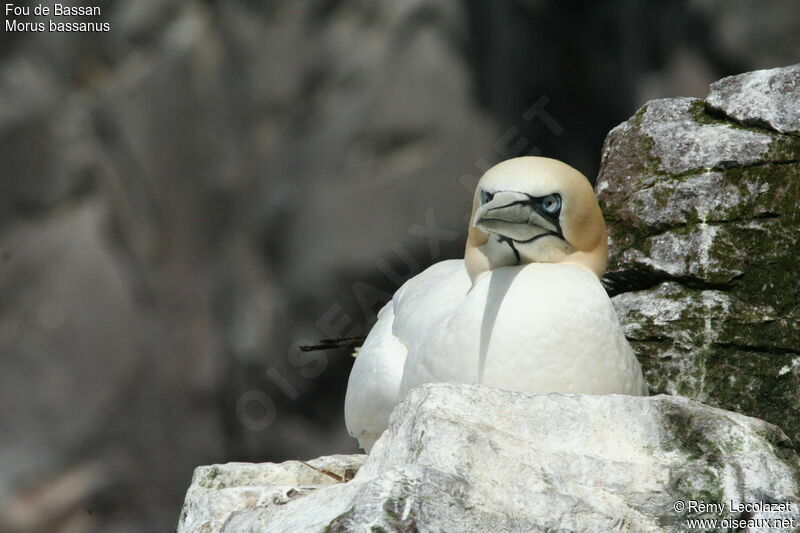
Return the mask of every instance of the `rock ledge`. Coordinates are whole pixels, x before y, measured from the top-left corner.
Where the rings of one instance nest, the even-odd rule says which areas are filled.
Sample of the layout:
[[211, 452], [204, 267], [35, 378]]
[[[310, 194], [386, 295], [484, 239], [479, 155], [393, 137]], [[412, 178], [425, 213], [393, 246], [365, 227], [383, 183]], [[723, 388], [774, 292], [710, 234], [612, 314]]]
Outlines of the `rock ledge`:
[[[641, 532], [684, 531], [686, 517], [740, 517], [741, 513], [693, 515], [674, 511], [675, 501], [702, 500], [708, 502], [798, 502], [800, 463], [788, 437], [778, 428], [763, 421], [672, 396], [641, 397], [514, 393], [476, 385], [431, 384], [412, 390], [395, 411], [389, 428], [353, 479], [345, 484], [297, 462], [255, 465], [233, 464], [198, 468], [188, 493], [178, 532], [329, 531], [386, 531], [407, 530], [499, 532], [510, 531], [608, 531], [622, 528]], [[314, 466], [343, 476], [346, 468], [357, 469], [365, 456], [333, 456], [311, 461]], [[749, 518], [800, 518], [796, 504], [788, 512], [752, 513]]]

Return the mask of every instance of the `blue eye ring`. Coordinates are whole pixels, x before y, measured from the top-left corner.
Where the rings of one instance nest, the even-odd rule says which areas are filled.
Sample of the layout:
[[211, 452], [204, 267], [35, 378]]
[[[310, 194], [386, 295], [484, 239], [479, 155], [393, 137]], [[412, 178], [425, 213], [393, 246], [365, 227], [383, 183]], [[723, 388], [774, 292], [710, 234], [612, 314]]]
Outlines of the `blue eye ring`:
[[484, 204], [492, 200], [494, 196], [494, 193], [491, 193], [485, 190], [482, 190], [480, 194], [480, 204]]
[[562, 200], [559, 194], [554, 193], [546, 196], [541, 199], [541, 206], [544, 211], [549, 214], [555, 214], [559, 212], [562, 206]]

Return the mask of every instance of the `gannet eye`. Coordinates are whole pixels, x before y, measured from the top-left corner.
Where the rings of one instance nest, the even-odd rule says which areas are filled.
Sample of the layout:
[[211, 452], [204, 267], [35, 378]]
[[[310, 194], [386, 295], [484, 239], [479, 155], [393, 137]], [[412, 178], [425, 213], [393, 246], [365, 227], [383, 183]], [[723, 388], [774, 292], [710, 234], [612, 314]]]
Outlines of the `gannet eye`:
[[543, 210], [548, 213], [553, 214], [557, 213], [561, 208], [562, 203], [561, 198], [559, 194], [552, 194], [546, 196], [542, 198], [541, 203]]
[[480, 200], [481, 204], [485, 204], [493, 199], [494, 193], [491, 193], [485, 190], [482, 190], [480, 194]]

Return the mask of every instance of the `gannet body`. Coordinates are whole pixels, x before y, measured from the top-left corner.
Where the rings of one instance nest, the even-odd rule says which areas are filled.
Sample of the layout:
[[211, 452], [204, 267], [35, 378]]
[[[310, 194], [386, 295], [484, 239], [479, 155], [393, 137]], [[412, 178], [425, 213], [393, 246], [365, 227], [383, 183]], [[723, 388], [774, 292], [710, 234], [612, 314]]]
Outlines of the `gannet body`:
[[387, 427], [390, 412], [411, 387], [431, 382], [481, 383], [514, 391], [646, 395], [647, 390], [638, 361], [624, 336], [613, 307], [598, 278], [605, 271], [607, 251], [605, 225], [590, 184], [582, 174], [562, 163], [548, 158], [526, 157], [504, 161], [491, 169], [481, 178], [476, 191], [465, 259], [439, 262], [405, 283], [382, 310], [360, 351], [350, 375], [345, 403], [347, 429], [367, 452]]

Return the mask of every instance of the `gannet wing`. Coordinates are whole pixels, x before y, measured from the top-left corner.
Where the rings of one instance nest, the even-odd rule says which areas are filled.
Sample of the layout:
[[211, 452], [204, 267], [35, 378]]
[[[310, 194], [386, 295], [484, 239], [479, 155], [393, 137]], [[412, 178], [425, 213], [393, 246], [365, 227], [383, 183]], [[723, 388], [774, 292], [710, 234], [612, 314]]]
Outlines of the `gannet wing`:
[[395, 320], [393, 324], [393, 333], [405, 346], [409, 347], [425, 338], [432, 331], [437, 330], [446, 319], [462, 304], [470, 289], [471, 282], [462, 259], [442, 261], [433, 265], [404, 284], [395, 295]]
[[359, 440], [360, 446], [368, 451], [386, 428], [391, 411], [400, 400], [399, 391], [406, 359], [408, 343], [425, 336], [427, 332], [436, 327], [462, 301], [470, 286], [469, 277], [465, 269], [463, 260], [449, 260], [435, 264], [406, 282], [395, 294], [392, 300], [379, 312], [377, 321], [359, 351], [349, 378], [345, 404], [345, 420], [349, 433]]
[[387, 426], [389, 414], [398, 400], [398, 392], [407, 350], [392, 333], [392, 325], [394, 321], [394, 304], [392, 300], [379, 311], [377, 321], [359, 350], [350, 374], [345, 401], [345, 418], [347, 429], [352, 436], [358, 439], [360, 447], [368, 451]]

